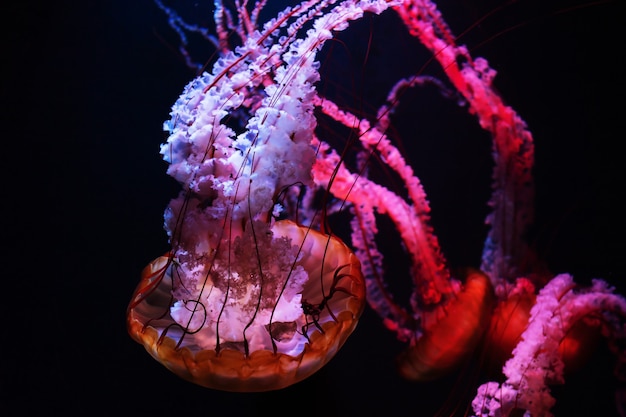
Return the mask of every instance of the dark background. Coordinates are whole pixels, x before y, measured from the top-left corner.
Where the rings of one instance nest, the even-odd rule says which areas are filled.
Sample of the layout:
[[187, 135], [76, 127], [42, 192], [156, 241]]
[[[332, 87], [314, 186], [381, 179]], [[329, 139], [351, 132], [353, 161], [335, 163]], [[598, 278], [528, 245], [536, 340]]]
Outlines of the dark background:
[[[470, 370], [427, 384], [406, 383], [395, 374], [392, 360], [403, 347], [368, 308], [355, 332], [330, 364], [310, 378], [282, 391], [259, 394], [234, 394], [203, 389], [181, 380], [154, 361], [125, 331], [125, 310], [142, 268], [169, 248], [162, 226], [162, 211], [179, 189], [166, 175], [157, 147], [166, 139], [161, 127], [182, 88], [194, 75], [177, 53], [177, 42], [161, 11], [149, 0], [111, 2], [23, 2], [3, 6], [3, 69], [5, 261], [0, 377], [0, 415], [162, 416], [179, 415], [346, 415], [433, 416], [444, 405], [443, 415], [462, 411], [475, 389]], [[486, 57], [499, 74], [495, 82], [503, 97], [527, 122], [536, 142], [537, 219], [532, 241], [552, 272], [571, 272], [581, 284], [594, 277], [605, 278], [624, 293], [624, 163], [620, 145], [623, 140], [623, 44], [624, 17], [616, 2], [536, 1], [486, 2], [466, 0], [439, 4], [447, 23], [460, 38], [476, 56]], [[484, 235], [485, 202], [489, 193], [489, 143], [465, 111], [427, 91], [418, 91], [405, 97], [397, 121], [398, 132], [431, 200], [435, 230], [451, 267], [478, 265]], [[376, 107], [398, 71], [439, 73], [417, 45], [395, 33], [399, 25], [392, 19], [366, 19], [321, 56], [338, 64], [324, 66], [329, 78], [349, 76], [348, 99]], [[603, 346], [582, 371], [568, 377], [566, 386], [555, 387], [557, 416], [618, 415], [614, 403], [613, 359]], [[337, 86], [330, 82], [319, 87], [335, 95]], [[365, 62], [369, 33], [373, 35], [369, 58]]]

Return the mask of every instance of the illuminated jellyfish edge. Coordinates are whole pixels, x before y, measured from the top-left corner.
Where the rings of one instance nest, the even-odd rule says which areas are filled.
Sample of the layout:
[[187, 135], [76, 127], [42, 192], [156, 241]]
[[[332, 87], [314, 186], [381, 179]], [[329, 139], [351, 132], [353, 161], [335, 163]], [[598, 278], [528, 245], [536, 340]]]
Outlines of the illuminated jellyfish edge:
[[[308, 249], [313, 252], [313, 256], [305, 255], [302, 262], [310, 264], [321, 260], [319, 253], [325, 254], [325, 261], [343, 266], [342, 273], [351, 276], [348, 294], [341, 292], [329, 303], [333, 311], [339, 307], [344, 307], [343, 311], [335, 314], [336, 320], [320, 321], [322, 332], [311, 323], [308, 333], [309, 340], [300, 354], [296, 356], [265, 350], [253, 351], [246, 357], [242, 352], [222, 347], [219, 354], [214, 350], [202, 350], [195, 352], [188, 347], [179, 347], [174, 339], [166, 335], [161, 337], [158, 329], [177, 325], [168, 312], [161, 319], [154, 319], [155, 312], [162, 303], [150, 303], [149, 299], [163, 300], [171, 297], [171, 287], [169, 280], [163, 279], [151, 293], [138, 302], [131, 302], [127, 318], [127, 328], [131, 337], [143, 346], [153, 358], [181, 378], [207, 388], [235, 392], [258, 392], [282, 389], [301, 381], [315, 373], [333, 358], [355, 328], [365, 306], [365, 286], [359, 260], [341, 240], [286, 220], [274, 223], [273, 231], [279, 236], [289, 235], [295, 244], [306, 239]], [[133, 300], [152, 283], [156, 273], [166, 265], [168, 261], [165, 255], [150, 263], [142, 272], [141, 280], [135, 292]], [[302, 294], [313, 293], [320, 284], [319, 276], [311, 274]], [[324, 276], [324, 286], [329, 286], [328, 277], [332, 280], [335, 272], [326, 272]]]
[[438, 319], [436, 323], [425, 331], [421, 338], [401, 352], [396, 359], [398, 370], [401, 376], [408, 380], [425, 382], [440, 378], [459, 366], [463, 360], [467, 358], [477, 346], [482, 336], [490, 326], [491, 314], [496, 302], [496, 298], [488, 276], [479, 270], [469, 269], [463, 289], [458, 293], [453, 301], [446, 306], [445, 315]]

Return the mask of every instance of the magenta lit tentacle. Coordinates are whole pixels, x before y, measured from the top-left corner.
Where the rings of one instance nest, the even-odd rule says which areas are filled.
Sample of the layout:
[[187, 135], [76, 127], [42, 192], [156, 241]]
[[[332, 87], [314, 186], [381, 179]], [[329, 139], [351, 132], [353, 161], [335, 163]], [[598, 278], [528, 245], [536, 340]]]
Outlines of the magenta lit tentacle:
[[396, 8], [412, 35], [416, 36], [432, 53], [456, 89], [467, 101], [471, 113], [475, 114], [481, 127], [492, 135], [495, 166], [493, 170], [493, 191], [489, 204], [493, 209], [486, 222], [491, 226], [485, 245], [481, 267], [490, 277], [495, 287], [499, 278], [514, 279], [521, 273], [527, 273], [522, 264], [527, 255], [523, 238], [528, 226], [532, 223], [534, 190], [531, 170], [534, 162], [534, 148], [532, 135], [528, 130], [526, 124], [511, 107], [506, 105], [491, 85], [496, 73], [483, 58], [472, 59], [466, 47], [456, 45], [455, 38], [434, 5], [427, 2], [405, 2]]

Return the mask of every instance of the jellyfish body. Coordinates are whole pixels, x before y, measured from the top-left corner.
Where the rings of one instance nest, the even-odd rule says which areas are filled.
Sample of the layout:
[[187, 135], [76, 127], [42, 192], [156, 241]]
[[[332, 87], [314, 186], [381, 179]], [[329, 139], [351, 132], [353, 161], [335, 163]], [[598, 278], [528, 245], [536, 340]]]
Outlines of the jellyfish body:
[[[184, 187], [179, 196], [171, 201], [165, 213], [165, 226], [172, 248], [167, 256], [158, 258], [145, 269], [127, 312], [127, 327], [132, 337], [144, 346], [153, 357], [182, 378], [206, 387], [231, 391], [264, 391], [284, 388], [313, 374], [333, 357], [355, 327], [365, 305], [364, 281], [357, 257], [338, 238], [322, 231], [319, 213], [307, 226], [295, 221], [297, 214], [284, 209], [312, 184], [312, 167], [316, 157], [313, 141], [316, 122], [313, 112], [316, 82], [319, 78], [316, 52], [333, 34], [367, 11], [380, 12], [388, 6], [383, 0], [359, 4], [355, 2], [310, 2], [287, 9], [258, 29], [255, 17], [264, 3], [257, 4], [251, 12], [242, 4], [234, 10], [241, 24], [236, 30], [242, 44], [231, 49], [226, 40], [232, 15], [217, 6], [216, 21], [221, 55], [210, 72], [204, 72], [188, 84], [172, 108], [171, 119], [163, 126], [170, 135], [160, 151], [168, 165], [168, 173]], [[314, 29], [303, 32], [302, 27], [311, 21]], [[221, 21], [220, 12], [229, 18]]]

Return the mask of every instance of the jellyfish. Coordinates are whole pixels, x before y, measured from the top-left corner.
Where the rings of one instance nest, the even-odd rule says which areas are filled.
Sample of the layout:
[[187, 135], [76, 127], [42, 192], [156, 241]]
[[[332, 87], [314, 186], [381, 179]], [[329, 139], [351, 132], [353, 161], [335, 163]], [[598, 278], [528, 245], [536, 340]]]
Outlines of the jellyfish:
[[[324, 229], [315, 230], [313, 220], [306, 226], [284, 207], [312, 183], [312, 169], [316, 156], [313, 134], [316, 123], [312, 108], [316, 82], [319, 78], [316, 52], [333, 34], [367, 11], [378, 13], [387, 7], [386, 1], [352, 2], [310, 1], [285, 10], [259, 28], [256, 21], [262, 2], [249, 11], [244, 4], [235, 9], [238, 24], [219, 1], [216, 10], [220, 54], [211, 71], [204, 72], [187, 85], [163, 127], [170, 135], [160, 151], [168, 165], [168, 172], [183, 188], [179, 196], [171, 201], [165, 213], [165, 227], [172, 247], [168, 253], [157, 258], [145, 268], [127, 311], [127, 331], [157, 360], [180, 377], [206, 387], [231, 391], [264, 391], [284, 388], [316, 372], [336, 354], [356, 325], [365, 305], [365, 287], [358, 259], [343, 241]], [[226, 32], [235, 30], [242, 44], [229, 48]]]

